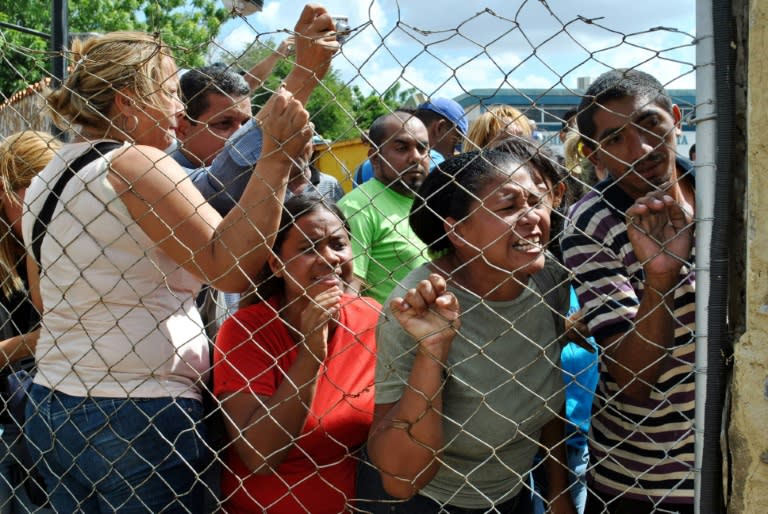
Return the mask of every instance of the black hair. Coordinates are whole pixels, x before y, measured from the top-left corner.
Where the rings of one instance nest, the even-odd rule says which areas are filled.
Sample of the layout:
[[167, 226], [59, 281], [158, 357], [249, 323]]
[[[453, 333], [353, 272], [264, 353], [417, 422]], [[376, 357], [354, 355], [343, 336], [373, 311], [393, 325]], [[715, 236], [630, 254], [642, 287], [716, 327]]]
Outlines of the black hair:
[[533, 172], [538, 175], [551, 187], [564, 183], [568, 175], [567, 171], [558, 158], [550, 148], [530, 138], [516, 136], [512, 136], [494, 145], [493, 149], [511, 154], [518, 162], [525, 164], [530, 164]]
[[194, 123], [197, 119], [208, 107], [208, 94], [213, 93], [233, 97], [250, 95], [250, 89], [244, 78], [234, 70], [221, 63], [211, 65], [190, 70], [183, 74], [180, 79], [181, 99], [185, 105], [187, 117]]
[[[284, 202], [279, 228], [272, 246], [272, 251], [279, 255], [283, 244], [290, 229], [301, 218], [305, 215], [316, 212], [321, 209], [325, 209], [338, 217], [347, 231], [351, 233], [349, 225], [344, 215], [335, 203], [328, 201], [316, 193], [303, 193], [292, 197]], [[284, 279], [275, 275], [267, 262], [252, 280], [256, 288], [256, 295], [251, 291], [241, 298], [240, 306], [244, 307], [260, 301], [265, 301], [281, 293], [284, 288]]]
[[409, 216], [410, 225], [416, 234], [428, 247], [431, 254], [435, 257], [454, 248], [448, 238], [444, 226], [444, 220], [450, 217], [461, 221], [469, 215], [472, 204], [478, 200], [490, 177], [498, 177], [502, 167], [508, 164], [520, 164], [524, 162], [509, 153], [495, 150], [484, 150], [460, 154], [444, 161], [429, 173], [416, 194]]
[[455, 123], [439, 113], [434, 111], [430, 109], [425, 109], [415, 109], [414, 115], [422, 121], [427, 127], [436, 121], [445, 120], [455, 126]]
[[696, 144], [694, 143], [689, 149], [689, 160], [694, 161], [694, 156], [696, 152]]
[[577, 124], [583, 144], [592, 149], [597, 148], [594, 139], [596, 135], [594, 116], [599, 106], [613, 100], [618, 100], [629, 97], [637, 97], [642, 98], [661, 107], [671, 114], [673, 104], [671, 99], [660, 82], [650, 74], [634, 69], [615, 69], [602, 74], [591, 84], [583, 96], [578, 109]]
[[569, 128], [569, 123], [571, 119], [575, 117], [578, 113], [578, 108], [571, 108], [565, 112], [562, 118], [562, 125], [561, 130], [565, 130]]

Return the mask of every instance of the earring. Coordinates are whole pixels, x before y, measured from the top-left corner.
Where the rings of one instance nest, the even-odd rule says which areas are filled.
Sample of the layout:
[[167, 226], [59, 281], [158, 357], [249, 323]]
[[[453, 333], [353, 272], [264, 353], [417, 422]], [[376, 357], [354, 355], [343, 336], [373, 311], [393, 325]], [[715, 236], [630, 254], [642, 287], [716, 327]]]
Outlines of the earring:
[[[130, 118], [123, 117], [121, 121], [121, 129], [126, 135], [130, 135], [132, 132], [136, 131], [139, 125], [139, 121], [137, 115], [131, 115]], [[132, 121], [133, 125], [130, 129], [126, 120], [129, 119]]]

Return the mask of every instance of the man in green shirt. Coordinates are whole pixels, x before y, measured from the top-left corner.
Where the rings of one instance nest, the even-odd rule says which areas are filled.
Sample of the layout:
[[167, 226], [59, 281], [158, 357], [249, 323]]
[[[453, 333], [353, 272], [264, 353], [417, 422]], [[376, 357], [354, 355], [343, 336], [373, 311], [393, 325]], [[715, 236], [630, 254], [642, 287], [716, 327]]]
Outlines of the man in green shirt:
[[426, 247], [411, 229], [408, 219], [414, 195], [425, 178], [430, 167], [428, 131], [419, 119], [408, 113], [397, 111], [377, 118], [371, 126], [368, 136], [370, 147], [368, 155], [374, 170], [374, 178], [344, 196], [338, 205], [348, 219], [351, 229], [355, 271], [355, 278], [351, 287], [384, 303], [392, 290], [410, 271], [427, 261]]

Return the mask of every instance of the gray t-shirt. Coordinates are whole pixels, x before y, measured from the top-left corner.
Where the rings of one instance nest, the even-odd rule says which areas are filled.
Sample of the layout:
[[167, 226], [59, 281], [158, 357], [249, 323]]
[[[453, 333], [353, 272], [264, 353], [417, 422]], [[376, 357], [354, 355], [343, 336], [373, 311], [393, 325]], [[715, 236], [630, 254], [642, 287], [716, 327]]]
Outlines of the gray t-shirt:
[[[461, 311], [461, 327], [451, 346], [447, 362], [448, 375], [443, 394], [444, 438], [446, 445], [442, 455], [442, 465], [434, 478], [420, 493], [443, 503], [465, 508], [481, 508], [511, 499], [523, 487], [520, 477], [526, 475], [539, 448], [538, 442], [542, 426], [559, 413], [564, 403], [564, 388], [559, 367], [561, 345], [556, 341], [556, 331], [551, 311], [531, 279], [528, 288], [516, 300], [499, 302], [483, 301], [476, 295], [449, 285], [449, 290], [457, 296]], [[400, 326], [391, 313], [388, 303], [377, 331], [376, 404], [397, 403], [408, 380], [417, 344]], [[400, 296], [431, 273], [429, 265], [423, 265], [410, 273], [390, 297]]]

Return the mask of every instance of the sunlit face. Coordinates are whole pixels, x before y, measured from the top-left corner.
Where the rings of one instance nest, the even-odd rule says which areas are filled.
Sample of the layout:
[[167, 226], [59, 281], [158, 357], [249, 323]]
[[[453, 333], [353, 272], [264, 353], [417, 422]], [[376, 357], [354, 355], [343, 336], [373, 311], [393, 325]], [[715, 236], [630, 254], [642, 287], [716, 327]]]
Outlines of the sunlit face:
[[269, 265], [273, 272], [284, 277], [286, 303], [299, 298], [313, 298], [323, 291], [335, 286], [342, 288], [352, 279], [353, 268], [352, 261], [352, 251], [348, 232], [339, 218], [329, 210], [319, 207], [297, 219], [288, 231], [277, 256], [270, 257]]
[[251, 118], [251, 104], [249, 96], [232, 97], [212, 92], [208, 92], [207, 97], [208, 108], [193, 121], [183, 117], [179, 122], [179, 139], [185, 154], [190, 154], [191, 159], [204, 165], [210, 165], [214, 158], [222, 149], [228, 138], [246, 122]]
[[502, 173], [489, 177], [478, 195], [479, 200], [473, 203], [465, 220], [459, 222], [454, 229], [464, 243], [455, 250], [462, 260], [479, 260], [488, 268], [488, 273], [514, 273], [519, 279], [543, 269], [545, 259], [544, 251], [550, 235], [550, 218], [552, 207], [551, 190], [543, 180], [534, 180], [528, 167], [510, 163], [501, 168]]
[[175, 139], [175, 134], [178, 118], [184, 112], [184, 106], [179, 97], [179, 84], [175, 63], [171, 57], [164, 57], [161, 67], [163, 77], [157, 85], [157, 89], [151, 93], [151, 97], [140, 103], [132, 112], [138, 120], [138, 126], [129, 134], [137, 144], [149, 145], [163, 150], [172, 144]]
[[373, 166], [376, 179], [382, 182], [398, 193], [408, 196], [413, 196], [425, 179], [430, 166], [429, 153], [429, 142], [427, 129], [421, 121], [414, 117], [409, 118], [404, 122], [395, 116], [388, 121], [387, 129], [388, 136], [378, 151], [369, 155]]
[[595, 139], [600, 146], [590, 157], [595, 165], [607, 171], [613, 178], [622, 190], [632, 197], [637, 198], [657, 189], [666, 189], [676, 177], [676, 139], [680, 116], [679, 108], [674, 105], [672, 113], [667, 112], [664, 108], [642, 97], [627, 97], [608, 101], [595, 111], [593, 120], [595, 125]]

